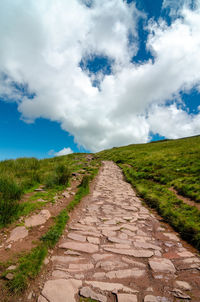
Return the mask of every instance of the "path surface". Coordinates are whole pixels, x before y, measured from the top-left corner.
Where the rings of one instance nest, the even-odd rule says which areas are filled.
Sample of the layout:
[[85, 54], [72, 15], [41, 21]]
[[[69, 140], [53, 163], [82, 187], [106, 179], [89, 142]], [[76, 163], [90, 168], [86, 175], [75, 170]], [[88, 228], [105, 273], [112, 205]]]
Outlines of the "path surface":
[[80, 296], [89, 297], [98, 301], [107, 302], [115, 301], [122, 302], [145, 302], [200, 301], [200, 258], [184, 247], [182, 242], [175, 233], [161, 226], [157, 218], [145, 208], [129, 184], [124, 181], [120, 169], [111, 162], [104, 162], [93, 192], [90, 196], [88, 204], [77, 219], [69, 224], [64, 237], [59, 244], [59, 253], [51, 257], [53, 271], [50, 279], [46, 281], [37, 302], [68, 302], [79, 301]]

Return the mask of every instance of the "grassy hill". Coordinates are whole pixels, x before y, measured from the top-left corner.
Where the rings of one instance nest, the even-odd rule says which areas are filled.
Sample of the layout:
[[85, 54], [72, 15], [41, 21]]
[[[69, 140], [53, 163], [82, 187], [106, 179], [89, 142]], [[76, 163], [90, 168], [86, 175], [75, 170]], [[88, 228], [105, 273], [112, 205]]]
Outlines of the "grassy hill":
[[[80, 153], [78, 154], [72, 154], [48, 159], [38, 160], [35, 158], [21, 158], [14, 160], [6, 160], [0, 162], [0, 228], [19, 218], [20, 216], [25, 215], [44, 205], [44, 203], [36, 200], [43, 199], [48, 202], [53, 202], [53, 198], [57, 192], [61, 191], [68, 185], [73, 174], [79, 172], [83, 174], [90, 172], [96, 164], [94, 161], [90, 161], [87, 154]], [[18, 202], [25, 193], [34, 191], [34, 189], [39, 187], [42, 184], [46, 192], [39, 192], [34, 194], [30, 199], [25, 202]]]
[[148, 205], [156, 209], [160, 215], [164, 217], [181, 235], [183, 238], [189, 241], [195, 246], [200, 249], [200, 211], [195, 207], [184, 203], [181, 199], [177, 197], [176, 191], [181, 195], [190, 198], [198, 204], [200, 201], [200, 136], [182, 139], [161, 141], [145, 144], [131, 145], [103, 151], [96, 155], [101, 159], [112, 160], [121, 167], [128, 182], [130, 182], [137, 191], [140, 196], [144, 198]]

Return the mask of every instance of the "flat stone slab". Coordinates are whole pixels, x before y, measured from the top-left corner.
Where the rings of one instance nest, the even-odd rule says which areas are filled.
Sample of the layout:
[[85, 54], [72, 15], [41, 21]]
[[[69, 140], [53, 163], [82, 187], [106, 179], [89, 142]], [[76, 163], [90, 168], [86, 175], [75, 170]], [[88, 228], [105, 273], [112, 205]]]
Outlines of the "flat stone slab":
[[10, 237], [7, 239], [7, 243], [8, 242], [14, 241], [15, 242], [28, 236], [28, 231], [24, 226], [21, 226], [17, 227], [11, 231]]
[[134, 242], [134, 246], [137, 248], [149, 249], [158, 250], [162, 250], [162, 248], [158, 246], [145, 242], [143, 242], [137, 241], [139, 242]]
[[128, 294], [117, 294], [118, 302], [135, 302], [139, 301], [137, 300], [137, 296], [136, 295]]
[[80, 243], [72, 241], [73, 242], [66, 242], [62, 244], [59, 245], [59, 248], [68, 249], [79, 251], [87, 253], [94, 253], [98, 252], [99, 249], [98, 246], [90, 243]]
[[127, 269], [123, 270], [111, 271], [107, 273], [106, 274], [107, 278], [111, 279], [115, 279], [116, 277], [116, 279], [129, 278], [139, 278], [144, 276], [145, 274], [145, 270], [140, 269], [136, 268], [132, 268], [134, 269]]
[[161, 258], [154, 258], [149, 260], [149, 264], [152, 270], [157, 273], [157, 272], [161, 273], [159, 272], [166, 273], [175, 273], [176, 271], [176, 270], [173, 264], [169, 259]]
[[155, 296], [151, 295], [146, 295], [144, 299], [144, 302], [158, 302], [158, 300]]
[[28, 227], [32, 227], [44, 224], [51, 216], [50, 212], [47, 210], [41, 210], [39, 214], [34, 215], [26, 219], [25, 220], [25, 226]]
[[86, 236], [81, 235], [76, 233], [70, 232], [67, 236], [67, 237], [76, 241], [78, 241], [85, 242], [86, 240]]
[[92, 269], [94, 269], [94, 265], [91, 263], [81, 263], [75, 264], [71, 263], [73, 264], [69, 264], [69, 270], [67, 271], [71, 272], [86, 271], [84, 270], [88, 271]]
[[118, 291], [122, 291], [126, 293], [137, 293], [138, 291], [125, 286], [123, 284], [117, 283], [112, 283], [96, 281], [85, 281], [86, 284], [91, 285], [96, 288], [99, 288], [100, 290], [113, 292], [117, 293]]
[[185, 282], [187, 281], [182, 281], [176, 280], [175, 282], [175, 286], [181, 289], [190, 291], [192, 288], [189, 283]]
[[83, 287], [82, 289], [81, 287], [80, 294], [82, 296], [88, 298], [94, 299], [101, 302], [107, 302], [107, 297], [101, 294], [97, 293], [89, 287]]
[[64, 263], [62, 264], [66, 263], [67, 264], [73, 262], [79, 262], [80, 260], [84, 260], [84, 258], [69, 256], [52, 256], [51, 260], [54, 262], [59, 263]]
[[42, 291], [42, 295], [49, 301], [47, 302], [66, 302], [66, 300], [72, 302], [76, 302], [75, 295], [76, 294], [77, 294], [79, 289], [82, 285], [82, 281], [81, 280], [69, 279], [67, 280], [63, 279], [59, 279], [57, 280], [51, 280], [46, 282]]
[[112, 248], [105, 247], [104, 250], [114, 253], [125, 255], [127, 255], [140, 258], [148, 258], [153, 256], [155, 254], [152, 251], [142, 250], [126, 249], [128, 250], [124, 249], [120, 249]]
[[111, 261], [107, 260], [109, 261], [100, 261], [96, 264], [96, 268], [101, 268], [106, 271], [110, 271], [114, 269], [126, 267], [128, 267], [128, 264], [118, 261]]

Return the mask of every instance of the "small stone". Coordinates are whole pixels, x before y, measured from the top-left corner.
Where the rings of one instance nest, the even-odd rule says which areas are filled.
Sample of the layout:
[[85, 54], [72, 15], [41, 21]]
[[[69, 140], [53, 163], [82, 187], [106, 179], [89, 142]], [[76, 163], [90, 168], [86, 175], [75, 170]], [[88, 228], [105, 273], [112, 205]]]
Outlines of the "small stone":
[[176, 286], [181, 289], [186, 290], [191, 290], [192, 288], [189, 283], [185, 282], [187, 281], [182, 281], [176, 280], [175, 282], [175, 286]]
[[94, 299], [101, 302], [105, 302], [107, 301], [107, 297], [101, 294], [99, 294], [94, 291], [89, 287], [83, 287], [82, 289], [81, 287], [80, 294], [82, 296], [88, 298]]
[[175, 289], [172, 290], [173, 295], [177, 298], [186, 299], [191, 299], [191, 297], [187, 295], [180, 290], [175, 288]]
[[173, 273], [175, 273], [176, 270], [173, 264], [169, 259], [161, 258], [154, 258], [150, 260], [149, 259], [149, 264], [151, 268], [154, 272]]
[[157, 298], [155, 296], [151, 295], [146, 295], [144, 299], [144, 302], [158, 302]]
[[139, 301], [137, 300], [137, 296], [136, 295], [128, 294], [117, 294], [118, 302], [135, 302]]
[[12, 245], [10, 243], [9, 245], [4, 248], [6, 249], [11, 249]]
[[47, 258], [45, 258], [44, 263], [46, 266], [49, 262], [49, 259]]
[[28, 296], [27, 299], [30, 300], [32, 299], [33, 293], [32, 291], [31, 291]]
[[6, 275], [6, 279], [11, 280], [13, 280], [14, 276], [14, 274], [13, 273], [9, 273]]
[[16, 265], [12, 265], [8, 267], [7, 270], [14, 270], [18, 267]]

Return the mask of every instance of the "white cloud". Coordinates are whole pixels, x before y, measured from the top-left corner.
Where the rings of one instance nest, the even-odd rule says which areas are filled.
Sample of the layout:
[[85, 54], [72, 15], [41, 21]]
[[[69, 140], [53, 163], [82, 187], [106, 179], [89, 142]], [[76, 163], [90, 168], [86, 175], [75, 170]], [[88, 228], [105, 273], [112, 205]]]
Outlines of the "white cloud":
[[[179, 98], [179, 91], [188, 91], [192, 88], [200, 85], [200, 12], [198, 8], [194, 11], [184, 8], [180, 13], [183, 17], [173, 21], [172, 26], [167, 26], [161, 19], [158, 24], [152, 21], [147, 25], [150, 32], [147, 45], [155, 57], [155, 62], [149, 61], [140, 65], [131, 63], [131, 59], [137, 52], [138, 47], [137, 34], [137, 19], [144, 16], [136, 10], [134, 3], [128, 5], [124, 0], [97, 0], [93, 2], [92, 8], [88, 8], [79, 0], [66, 1], [60, 0], [27, 1], [23, 0], [14, 1], [10, 0], [1, 0], [0, 5], [0, 71], [8, 76], [6, 83], [4, 77], [0, 77], [0, 93], [18, 101], [18, 107], [25, 121], [31, 122], [36, 118], [41, 117], [60, 122], [62, 128], [74, 135], [76, 142], [88, 149], [95, 151], [114, 146], [148, 141], [150, 132], [166, 133], [168, 137], [173, 135], [173, 131], [179, 119], [181, 129], [185, 129], [183, 125], [189, 125], [190, 130], [180, 130], [176, 132], [177, 137], [182, 136], [184, 132], [195, 134], [199, 128], [199, 119], [181, 110], [170, 122], [170, 127], [163, 128], [173, 108], [164, 106], [168, 100]], [[100, 90], [92, 85], [92, 81], [87, 72], [82, 70], [79, 65], [81, 60], [94, 54], [106, 56], [112, 61], [112, 74], [100, 77]], [[30, 91], [36, 94], [35, 99], [29, 99], [20, 94], [12, 85], [12, 81], [28, 85]], [[131, 32], [135, 41], [130, 45], [128, 37]], [[164, 123], [159, 116], [164, 118]]]
[[[64, 148], [61, 150], [57, 152], [53, 152], [55, 153], [53, 155], [57, 156], [61, 156], [71, 154], [73, 153], [72, 149], [68, 147], [69, 148]], [[50, 151], [52, 151], [51, 149]], [[52, 155], [52, 152], [51, 153]]]

